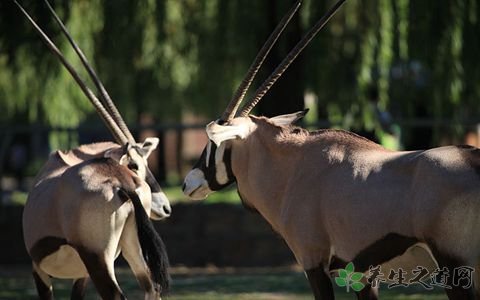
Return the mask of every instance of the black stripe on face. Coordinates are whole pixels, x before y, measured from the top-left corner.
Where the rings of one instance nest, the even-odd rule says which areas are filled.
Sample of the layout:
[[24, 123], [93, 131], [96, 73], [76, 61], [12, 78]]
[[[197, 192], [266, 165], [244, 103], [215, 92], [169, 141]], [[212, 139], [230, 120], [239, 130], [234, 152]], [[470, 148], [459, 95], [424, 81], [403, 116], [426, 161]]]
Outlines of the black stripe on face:
[[[210, 145], [208, 145], [204, 149], [200, 158], [194, 166], [193, 169], [197, 168], [202, 171], [210, 189], [213, 191], [217, 191], [222, 189], [230, 185], [236, 181], [231, 165], [232, 151], [231, 147], [225, 146], [222, 162], [225, 166], [227, 177], [227, 182], [222, 184], [218, 182], [216, 177], [217, 173], [217, 166], [215, 162], [215, 159], [217, 147], [212, 141], [209, 141]], [[208, 154], [207, 149], [210, 146], [210, 150]], [[207, 164], [207, 159], [208, 161], [208, 167]], [[207, 158], [207, 154], [209, 157]]]
[[151, 190], [151, 193], [157, 193], [162, 192], [162, 190], [158, 182], [148, 167], [147, 165], [146, 168], [146, 176], [145, 180], [146, 182], [149, 186]]

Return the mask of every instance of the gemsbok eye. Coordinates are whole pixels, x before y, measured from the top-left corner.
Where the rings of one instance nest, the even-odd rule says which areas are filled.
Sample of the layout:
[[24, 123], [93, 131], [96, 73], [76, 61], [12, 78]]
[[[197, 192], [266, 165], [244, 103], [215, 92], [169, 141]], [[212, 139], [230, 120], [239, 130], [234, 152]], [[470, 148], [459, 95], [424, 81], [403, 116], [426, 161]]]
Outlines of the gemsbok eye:
[[138, 171], [139, 167], [138, 168], [138, 164], [134, 163], [129, 163], [127, 167], [131, 170], [134, 171]]

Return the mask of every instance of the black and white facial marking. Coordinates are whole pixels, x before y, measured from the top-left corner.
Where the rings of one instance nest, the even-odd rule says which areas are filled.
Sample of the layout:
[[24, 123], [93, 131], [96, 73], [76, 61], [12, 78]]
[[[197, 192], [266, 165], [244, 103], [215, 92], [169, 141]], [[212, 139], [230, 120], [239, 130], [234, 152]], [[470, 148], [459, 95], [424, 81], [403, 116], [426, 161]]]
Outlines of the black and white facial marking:
[[144, 175], [144, 179], [151, 189], [152, 199], [151, 213], [150, 217], [155, 220], [163, 219], [171, 215], [171, 207], [169, 201], [167, 197], [162, 190], [160, 185], [157, 181], [153, 174], [148, 167], [147, 163], [147, 159], [150, 153], [148, 150], [145, 150], [145, 146], [141, 147], [134, 145], [131, 150], [135, 151], [142, 160], [137, 159], [136, 161], [132, 159], [127, 165], [128, 168], [134, 172], [139, 176]]
[[145, 181], [149, 186], [151, 190], [152, 198], [151, 213], [150, 218], [155, 219], [153, 220], [158, 220], [166, 218], [170, 216], [172, 211], [171, 206], [167, 197], [161, 188], [159, 184], [152, 173], [148, 167], [146, 169], [146, 176]]
[[194, 199], [198, 200], [206, 198], [211, 193], [222, 189], [230, 185], [236, 180], [233, 174], [231, 164], [231, 147], [225, 142], [221, 143], [218, 147], [213, 142], [209, 140], [200, 158], [191, 171], [186, 176], [183, 186], [183, 190], [184, 194]]
[[171, 207], [168, 199], [162, 190], [159, 184], [148, 167], [148, 163], [147, 160], [150, 155], [157, 146], [159, 142], [158, 138], [150, 138], [145, 139], [144, 143], [130, 144], [126, 145], [120, 149], [105, 152], [105, 157], [111, 157], [116, 160], [121, 164], [126, 166], [138, 176], [147, 182], [150, 188], [152, 196], [151, 213], [150, 217], [155, 220], [163, 219], [171, 215]]

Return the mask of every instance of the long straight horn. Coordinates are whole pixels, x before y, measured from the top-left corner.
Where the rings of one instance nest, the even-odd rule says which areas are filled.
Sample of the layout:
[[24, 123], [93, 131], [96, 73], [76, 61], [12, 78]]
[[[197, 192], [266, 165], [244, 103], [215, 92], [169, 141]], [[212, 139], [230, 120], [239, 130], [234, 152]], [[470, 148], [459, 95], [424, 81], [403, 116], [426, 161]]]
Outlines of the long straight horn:
[[286, 15], [282, 19], [258, 53], [254, 61], [251, 65], [239, 87], [238, 87], [226, 109], [221, 118], [221, 120], [227, 121], [233, 118], [248, 89], [252, 82], [259, 69], [263, 63], [266, 57], [281, 34], [293, 16], [298, 10], [301, 4], [301, 0], [298, 0]]
[[70, 63], [66, 59], [62, 53], [25, 10], [16, 0], [13, 0], [14, 2], [33, 26], [42, 39], [46, 44], [51, 51], [57, 56], [65, 67], [70, 73], [81, 89], [87, 97], [92, 103], [111, 132], [114, 137], [118, 142], [125, 145], [128, 141], [127, 137], [126, 137], [95, 95], [88, 87], [83, 81]]
[[58, 16], [53, 8], [48, 1], [49, 0], [44, 0], [54, 18], [59, 25], [62, 31], [65, 35], [77, 54], [88, 73], [98, 90], [100, 94], [100, 99], [107, 110], [120, 129], [131, 143], [135, 143], [133, 136], [129, 130], [126, 124], [101, 81], [94, 70], [89, 63], [86, 57], [83, 52], [74, 40], [66, 27], [62, 21]]
[[241, 111], [240, 116], [244, 117], [248, 115], [255, 106], [281, 76], [300, 53], [311, 41], [315, 36], [324, 26], [329, 20], [338, 10], [345, 2], [347, 0], [339, 0], [315, 25], [297, 44], [289, 53], [286, 57], [281, 63], [256, 91], [254, 97], [249, 102], [245, 104]]

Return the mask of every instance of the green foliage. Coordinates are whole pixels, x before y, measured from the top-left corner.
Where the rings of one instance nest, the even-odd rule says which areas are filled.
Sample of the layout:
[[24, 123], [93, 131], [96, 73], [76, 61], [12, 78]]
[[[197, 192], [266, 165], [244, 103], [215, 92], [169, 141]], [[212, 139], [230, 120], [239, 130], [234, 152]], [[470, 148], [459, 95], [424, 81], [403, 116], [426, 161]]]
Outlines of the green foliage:
[[[478, 118], [480, 114], [480, 73], [477, 56], [480, 51], [480, 6], [477, 0], [370, 0], [360, 0], [347, 3], [316, 38], [296, 63], [299, 79], [281, 82], [283, 97], [265, 109], [283, 106], [301, 91], [308, 91], [318, 98], [318, 119], [327, 119], [346, 128], [373, 131], [381, 137], [384, 132], [375, 110], [390, 111], [396, 119], [422, 117], [453, 120], [458, 123]], [[97, 71], [128, 122], [135, 122], [142, 112], [153, 113], [158, 120], [179, 121], [183, 111], [192, 111], [210, 117], [218, 116], [236, 88], [254, 57], [275, 24], [287, 10], [292, 1], [198, 0], [136, 1], [64, 0], [55, 2], [55, 7]], [[92, 107], [73, 81], [42, 43], [11, 1], [1, 1], [0, 6], [0, 107], [3, 113], [0, 117], [2, 123], [34, 123], [75, 127], [93, 113]], [[81, 66], [41, 1], [25, 2], [28, 10], [76, 66]], [[306, 0], [298, 13], [300, 33], [309, 29], [335, 0], [320, 1]], [[274, 61], [281, 59], [298, 37], [293, 22], [273, 50]], [[434, 139], [446, 133], [459, 137], [463, 130], [446, 131], [439, 127], [434, 130]], [[272, 71], [272, 65], [267, 62], [259, 75], [264, 77]], [[372, 99], [371, 88], [378, 90], [378, 98]], [[413, 136], [406, 131], [406, 141]], [[54, 137], [55, 143], [61, 144], [60, 138]], [[259, 77], [252, 90], [262, 81]]]
[[[211, 194], [208, 198], [202, 201], [203, 204], [221, 203], [240, 204], [241, 202], [236, 189], [232, 188], [233, 189], [228, 189], [219, 191]], [[179, 186], [174, 186], [170, 187], [167, 187], [163, 189], [168, 198], [172, 203], [183, 202], [192, 202], [192, 200], [185, 196]]]
[[24, 206], [27, 200], [28, 194], [23, 192], [16, 191], [12, 193], [10, 197], [11, 197], [11, 204], [16, 205], [20, 205]]

